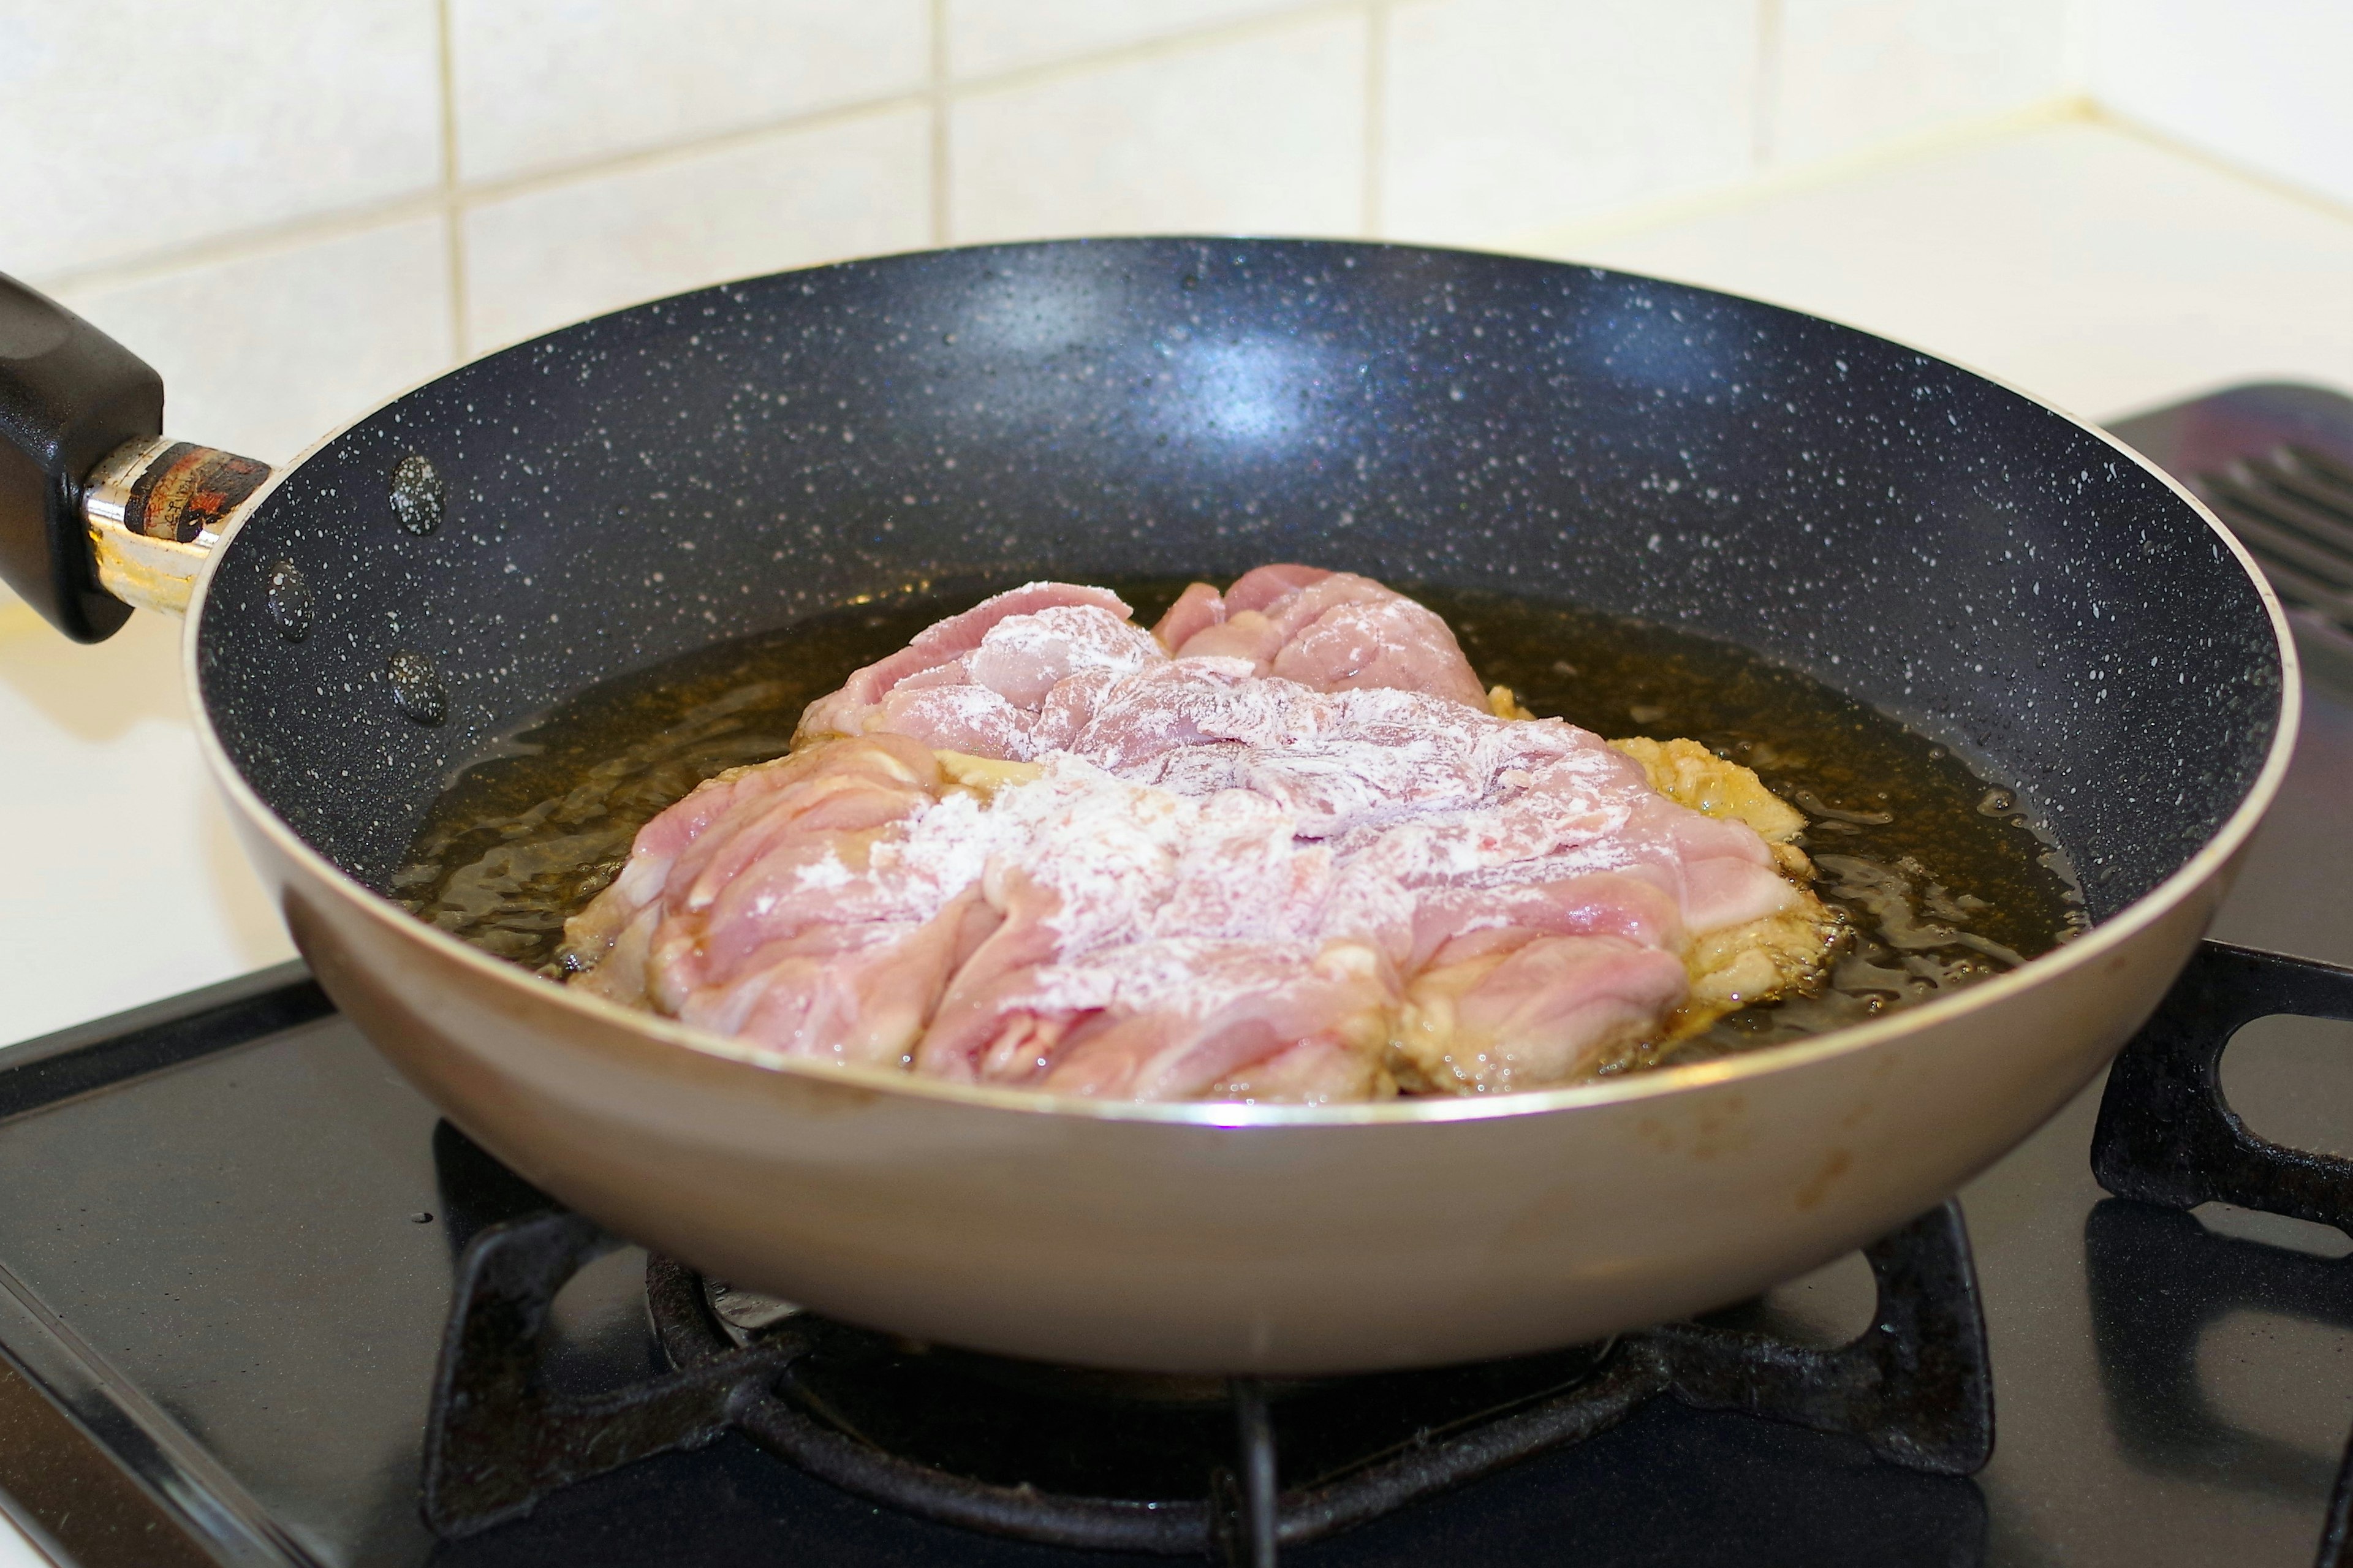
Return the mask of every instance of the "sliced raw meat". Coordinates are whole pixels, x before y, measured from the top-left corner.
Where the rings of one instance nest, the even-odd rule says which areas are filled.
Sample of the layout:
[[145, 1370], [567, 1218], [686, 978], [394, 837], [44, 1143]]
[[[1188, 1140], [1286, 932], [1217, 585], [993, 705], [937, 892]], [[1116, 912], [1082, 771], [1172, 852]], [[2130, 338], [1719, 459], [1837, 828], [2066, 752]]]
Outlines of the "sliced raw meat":
[[1172, 654], [1196, 635], [1227, 619], [1228, 608], [1224, 599], [1210, 584], [1196, 582], [1187, 587], [1153, 629], [1154, 635], [1165, 649]]
[[642, 829], [621, 877], [566, 927], [572, 961], [596, 963], [580, 980], [589, 989], [789, 1055], [895, 1066], [920, 1033], [946, 979], [976, 939], [968, 929], [992, 917], [978, 900], [908, 878], [872, 875], [871, 850], [892, 829], [934, 805], [944, 780], [931, 750], [898, 735], [832, 741], [712, 780]]
[[1240, 578], [1228, 590], [1225, 597], [1229, 612], [1267, 612], [1277, 603], [1335, 574], [1325, 570], [1294, 563], [1275, 563], [1255, 568]]
[[1325, 1036], [1306, 1039], [1246, 1067], [1209, 1088], [1204, 1098], [1261, 1103], [1334, 1103], [1385, 1098], [1397, 1092], [1397, 1081], [1377, 1055]]
[[[927, 628], [901, 651], [853, 673], [841, 689], [810, 705], [800, 724], [803, 736], [855, 735], [887, 726], [877, 721], [885, 698], [900, 689], [976, 684], [996, 691], [1017, 708], [1035, 709], [1055, 679], [1092, 664], [1113, 664], [1162, 656], [1148, 636], [1134, 626], [1127, 605], [1108, 589], [1042, 581], [1000, 594], [966, 611]], [[988, 658], [976, 659], [995, 633], [997, 646]], [[1029, 624], [1007, 629], [1008, 620]]]
[[1427, 971], [1413, 981], [1399, 1037], [1400, 1049], [1433, 1088], [1493, 1092], [1560, 1083], [1581, 1075], [1611, 1050], [1654, 1032], [1662, 1015], [1682, 1001], [1689, 985], [1683, 963], [1675, 954], [1612, 937], [1537, 937], [1514, 948]]
[[1314, 1102], [1414, 1090], [1491, 1092], [1569, 1080], [1670, 1026], [1803, 979], [1822, 951], [1828, 919], [1754, 829], [1667, 799], [1653, 780], [1777, 823], [1753, 776], [1680, 743], [1631, 755], [1559, 721], [1512, 721], [1490, 711], [1443, 623], [1368, 579], [1283, 565], [1249, 574], [1223, 595], [1197, 584], [1149, 635], [1102, 590], [1035, 584], [937, 626], [808, 710], [799, 749], [776, 762], [721, 775], [646, 826], [620, 878], [566, 928], [577, 984], [778, 1053], [1077, 1095], [1156, 1100], [1215, 1095]]
[[1297, 565], [1261, 566], [1236, 582], [1222, 596], [1203, 583], [1190, 585], [1155, 630], [1162, 643], [1182, 658], [1231, 658], [1250, 660], [1256, 675], [1272, 674], [1321, 691], [1380, 688], [1414, 691], [1485, 708], [1485, 695], [1450, 628], [1432, 611], [1370, 579]]
[[1385, 1044], [1398, 995], [1393, 975], [1378, 953], [1361, 943], [1336, 942], [1323, 945], [1177, 938], [1113, 948], [1094, 958], [1084, 975], [1050, 970], [1039, 977], [1042, 988], [1099, 985], [1108, 994], [1103, 1006], [1073, 1036], [1038, 1081], [1049, 1090], [1094, 1097], [1161, 1100], [1197, 1098], [1230, 1075], [1308, 1043], [1369, 1053]]

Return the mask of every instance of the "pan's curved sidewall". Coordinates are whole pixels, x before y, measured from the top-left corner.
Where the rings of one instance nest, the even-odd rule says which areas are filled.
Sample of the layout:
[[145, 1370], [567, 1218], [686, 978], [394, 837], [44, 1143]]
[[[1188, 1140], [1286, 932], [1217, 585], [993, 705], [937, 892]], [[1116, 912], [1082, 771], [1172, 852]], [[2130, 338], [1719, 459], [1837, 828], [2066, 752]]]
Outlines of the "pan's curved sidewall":
[[1938, 1202], [2031, 1131], [2090, 1079], [2154, 1006], [2205, 929], [2229, 876], [2221, 870], [2093, 963], [1862, 1047], [1640, 1098], [1458, 1121], [1234, 1127], [1041, 1113], [869, 1087], [823, 1073], [782, 1072], [684, 1048], [569, 1005], [554, 988], [461, 961], [396, 912], [289, 858], [268, 832], [240, 821], [249, 849], [279, 887], [295, 940], [330, 994], [420, 1090], [519, 1173], [617, 1231], [722, 1277], [879, 1329], [1004, 1353], [1105, 1366], [1297, 1374], [1445, 1363], [1568, 1343], [1715, 1307], [1831, 1259]]

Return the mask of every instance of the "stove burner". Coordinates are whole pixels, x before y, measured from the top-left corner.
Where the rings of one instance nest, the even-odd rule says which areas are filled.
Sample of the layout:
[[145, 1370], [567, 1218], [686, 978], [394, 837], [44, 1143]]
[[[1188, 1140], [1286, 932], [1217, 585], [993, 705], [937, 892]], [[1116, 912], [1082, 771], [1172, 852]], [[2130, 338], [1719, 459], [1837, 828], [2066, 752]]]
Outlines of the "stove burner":
[[575, 1401], [551, 1393], [535, 1370], [552, 1301], [568, 1277], [616, 1243], [577, 1215], [552, 1212], [484, 1229], [463, 1256], [427, 1428], [423, 1506], [437, 1533], [459, 1537], [523, 1514], [552, 1491], [652, 1454], [708, 1443], [732, 1426], [792, 1464], [860, 1497], [971, 1529], [1071, 1547], [1214, 1555], [1229, 1564], [1271, 1565], [1278, 1545], [1300, 1545], [1612, 1426], [1656, 1394], [1862, 1438], [1881, 1459], [1933, 1474], [1970, 1475], [1988, 1460], [1992, 1442], [1990, 1374], [1965, 1226], [1950, 1202], [1864, 1250], [1879, 1289], [1874, 1325], [1848, 1345], [1818, 1351], [1745, 1331], [1683, 1322], [1588, 1346], [1465, 1367], [1314, 1380], [1164, 1378], [1054, 1367], [898, 1341], [711, 1285], [676, 1263], [655, 1258], [648, 1267], [648, 1309], [675, 1372], [620, 1393]]

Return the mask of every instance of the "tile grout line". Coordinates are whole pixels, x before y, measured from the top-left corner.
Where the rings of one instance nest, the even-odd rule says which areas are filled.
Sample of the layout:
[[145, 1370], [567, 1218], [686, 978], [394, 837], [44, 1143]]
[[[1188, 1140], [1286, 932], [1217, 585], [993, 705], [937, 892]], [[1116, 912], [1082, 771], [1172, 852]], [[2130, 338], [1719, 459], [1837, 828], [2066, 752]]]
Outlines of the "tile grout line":
[[1319, 4], [1297, 5], [1219, 24], [1108, 46], [1092, 51], [1002, 69], [950, 88], [951, 96], [969, 96], [1039, 85], [1099, 68], [1252, 39], [1317, 22], [1360, 15], [1366, 0], [1324, 0]]
[[1771, 166], [1774, 152], [1773, 128], [1779, 106], [1782, 41], [1782, 0], [1757, 0], [1757, 59], [1751, 132], [1751, 168], [1760, 174]]
[[1365, 136], [1361, 223], [1363, 238], [1377, 240], [1383, 237], [1384, 159], [1386, 153], [1386, 91], [1390, 13], [1389, 0], [1370, 0], [1366, 7], [1366, 78], [1364, 87]]
[[2063, 94], [2030, 101], [2005, 110], [1941, 123], [1842, 153], [1655, 201], [1635, 203], [1495, 237], [1489, 242], [1508, 250], [1582, 243], [1711, 216], [1876, 174], [1921, 160], [1947, 156], [2056, 126], [2105, 123], [2081, 97]]
[[934, 247], [950, 243], [950, 199], [949, 70], [947, 25], [947, 0], [931, 0], [929, 10], [931, 32], [929, 58], [931, 119], [930, 151], [930, 239]]
[[[987, 75], [957, 87], [934, 65], [932, 80], [921, 88], [796, 112], [681, 141], [662, 142], [471, 184], [455, 178], [453, 57], [443, 68], [444, 169], [435, 189], [345, 209], [310, 215], [165, 249], [44, 274], [37, 281], [44, 288], [111, 287], [318, 238], [358, 232], [401, 218], [447, 211], [454, 226], [468, 207], [605, 175], [750, 144], [766, 137], [833, 124], [897, 109], [951, 103], [955, 98], [1037, 85], [1096, 68], [1238, 42], [1318, 21], [1361, 14], [1366, 0], [1328, 0], [1214, 26], [1124, 44]], [[437, 0], [437, 11], [445, 14], [450, 0]]]
[[2167, 130], [2110, 109], [2087, 93], [2082, 97], [2082, 118], [2226, 176], [2258, 186], [2274, 195], [2340, 220], [2353, 219], [2353, 204], [2241, 163], [2186, 140]]
[[452, 363], [463, 363], [470, 356], [470, 333], [467, 263], [459, 192], [457, 108], [451, 0], [436, 0], [441, 142], [440, 202], [444, 223]]
[[46, 275], [38, 281], [49, 288], [111, 287], [168, 274], [191, 265], [214, 264], [323, 238], [357, 233], [394, 221], [450, 211], [459, 214], [472, 206], [749, 145], [775, 135], [844, 123], [880, 113], [923, 106], [926, 95], [905, 93], [836, 106], [715, 133], [692, 142], [667, 143], [612, 154], [601, 160], [446, 188], [438, 178], [435, 186], [373, 204], [266, 225], [172, 249]]
[[450, 199], [437, 179], [434, 185], [364, 205], [331, 210], [248, 228], [163, 250], [41, 275], [30, 280], [46, 290], [117, 288], [146, 282], [194, 268], [218, 265], [276, 253], [315, 242], [348, 237], [402, 221], [440, 216], [448, 210]]
[[[939, 16], [945, 0], [931, 0], [935, 24], [930, 79], [926, 89], [785, 116], [771, 121], [468, 186], [457, 175], [454, 42], [449, 24], [450, 0], [437, 0], [443, 127], [441, 169], [435, 187], [353, 208], [311, 215], [147, 254], [42, 275], [34, 281], [49, 289], [116, 288], [432, 215], [446, 224], [452, 325], [459, 359], [468, 353], [462, 218], [471, 205], [740, 146], [776, 135], [900, 109], [928, 106], [934, 116], [932, 217], [936, 243], [945, 243], [950, 171], [945, 164], [944, 110], [958, 96], [1029, 85], [1109, 64], [1186, 52], [1348, 14], [1369, 16], [1368, 51], [1385, 74], [1392, 0], [1303, 5], [1239, 24], [1197, 30], [997, 73], [957, 88], [949, 79]], [[2073, 93], [1881, 142], [1863, 152], [1787, 170], [1766, 172], [1772, 153], [1770, 110], [1778, 96], [1782, 0], [1758, 0], [1760, 90], [1752, 149], [1759, 172], [1749, 180], [1662, 204], [1641, 204], [1500, 238], [1567, 236], [1593, 237], [1713, 210], [2003, 134], [2067, 121], [2095, 122], [2336, 217], [2353, 216], [2343, 204], [2200, 149]], [[1376, 158], [1381, 146], [1379, 79], [1367, 59], [1367, 184], [1360, 195], [1369, 236], [1386, 220]]]

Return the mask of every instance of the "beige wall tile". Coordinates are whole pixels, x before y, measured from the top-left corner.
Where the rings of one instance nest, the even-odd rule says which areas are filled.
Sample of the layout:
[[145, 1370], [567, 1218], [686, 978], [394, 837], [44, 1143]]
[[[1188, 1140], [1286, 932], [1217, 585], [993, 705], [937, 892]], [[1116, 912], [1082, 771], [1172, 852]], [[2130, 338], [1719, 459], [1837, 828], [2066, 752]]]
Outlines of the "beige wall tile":
[[1997, 113], [2068, 90], [2072, 84], [2066, 7], [2056, 0], [1782, 0], [1767, 143], [1772, 163], [1799, 163], [1838, 154], [1946, 121]]
[[19, 603], [0, 604], [0, 813], [12, 826], [7, 878], [0, 880], [0, 933], [5, 933], [5, 986], [0, 986], [0, 1045], [38, 1035], [294, 956], [272, 897], [246, 862], [198, 750], [179, 665], [181, 622], [142, 611], [112, 639], [95, 647], [70, 644]]
[[82, 0], [0, 0], [0, 267], [30, 277], [159, 252], [206, 238], [431, 187], [439, 171], [439, 110], [434, 0], [214, 0], [207, 5], [134, 5]]
[[1751, 170], [1758, 29], [1754, 0], [1409, 0], [1389, 15], [1384, 92], [1382, 230], [1389, 237], [1456, 243], [1486, 240], [1538, 225], [1738, 180]]
[[168, 433], [279, 463], [290, 458], [315, 439], [450, 363], [454, 356], [447, 279], [445, 223], [438, 216], [404, 221], [176, 271], [134, 283], [60, 291], [63, 300], [148, 361], [164, 378]]
[[797, 114], [923, 89], [929, 78], [930, 23], [927, 0], [449, 0], [459, 174], [468, 180], [495, 178], [763, 123]]
[[1995, 374], [2089, 417], [2108, 417], [2236, 380], [2286, 379], [2353, 386], [2353, 220], [2105, 127], [2076, 122], [1871, 169], [1829, 184], [1769, 193], [1639, 233], [1577, 237], [1538, 250], [1583, 261], [1677, 278], [1815, 310]]
[[948, 66], [956, 79], [1061, 59], [1092, 51], [1179, 35], [1193, 29], [1296, 8], [1303, 0], [946, 0]]
[[2091, 0], [2089, 83], [2102, 107], [2265, 174], [2344, 203], [2353, 203], [2353, 6], [2345, 0], [2244, 0], [2224, 6], [2209, 0]]
[[1295, 26], [958, 98], [951, 110], [951, 234], [959, 242], [1083, 233], [1207, 231], [1321, 234], [1353, 233], [1360, 226], [1364, 137], [1365, 25], [1359, 16], [1303, 21]]
[[928, 240], [929, 113], [911, 109], [882, 111], [536, 190], [476, 207], [464, 219], [470, 345], [475, 352], [518, 340], [589, 315], [727, 279], [849, 257], [922, 247]]

